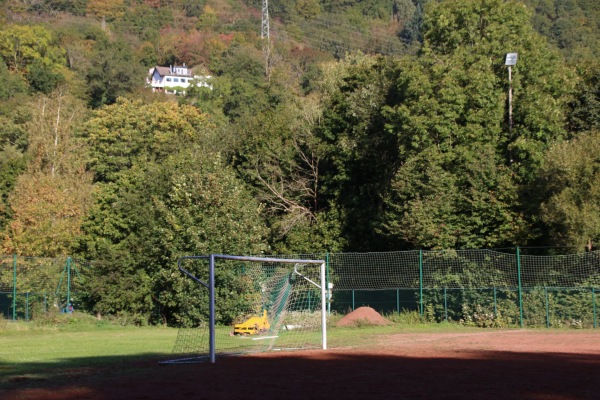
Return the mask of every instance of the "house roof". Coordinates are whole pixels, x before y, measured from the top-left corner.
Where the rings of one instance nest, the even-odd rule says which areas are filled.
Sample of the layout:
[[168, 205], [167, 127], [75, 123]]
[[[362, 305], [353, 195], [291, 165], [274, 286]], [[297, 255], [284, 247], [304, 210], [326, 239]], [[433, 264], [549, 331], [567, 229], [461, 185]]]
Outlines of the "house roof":
[[156, 66], [155, 69], [161, 76], [169, 75], [171, 74], [170, 67], [166, 67]]
[[[175, 66], [169, 67], [155, 66], [153, 69], [157, 71], [159, 75], [164, 76], [191, 76], [191, 68], [187, 67], [185, 65], [183, 66]], [[185, 74], [179, 74], [175, 72], [177, 68], [184, 68], [189, 72]]]

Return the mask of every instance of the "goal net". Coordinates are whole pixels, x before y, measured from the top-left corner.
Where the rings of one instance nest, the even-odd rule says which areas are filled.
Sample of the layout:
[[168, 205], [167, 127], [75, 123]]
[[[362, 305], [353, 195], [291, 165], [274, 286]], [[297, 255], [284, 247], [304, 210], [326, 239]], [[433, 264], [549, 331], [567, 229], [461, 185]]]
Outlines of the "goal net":
[[209, 359], [214, 363], [217, 356], [281, 350], [317, 348], [326, 349], [326, 301], [325, 260], [316, 260], [235, 256], [231, 255], [183, 256], [179, 261], [179, 269], [187, 278], [191, 295], [189, 310], [193, 326], [180, 328], [173, 352], [179, 358], [162, 363], [192, 363]]

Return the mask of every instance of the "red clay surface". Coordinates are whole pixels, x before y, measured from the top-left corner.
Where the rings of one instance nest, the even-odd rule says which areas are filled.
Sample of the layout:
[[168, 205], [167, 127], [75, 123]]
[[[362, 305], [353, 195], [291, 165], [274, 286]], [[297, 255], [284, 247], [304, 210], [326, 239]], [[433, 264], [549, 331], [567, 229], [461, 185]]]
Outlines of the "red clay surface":
[[383, 317], [374, 309], [370, 307], [359, 307], [345, 316], [337, 322], [336, 326], [340, 327], [355, 326], [353, 327], [360, 326], [361, 324], [372, 325], [386, 325], [390, 323], [388, 320]]
[[485, 331], [441, 334], [422, 333], [400, 334], [382, 337], [377, 347], [286, 353], [276, 353], [218, 359], [216, 364], [160, 366], [154, 361], [140, 362], [136, 373], [123, 376], [118, 367], [88, 372], [81, 375], [74, 374], [69, 380], [49, 383], [42, 388], [17, 388], [0, 394], [2, 400], [23, 399], [260, 399], [470, 399], [547, 399], [556, 400], [579, 399], [600, 399], [600, 331]]

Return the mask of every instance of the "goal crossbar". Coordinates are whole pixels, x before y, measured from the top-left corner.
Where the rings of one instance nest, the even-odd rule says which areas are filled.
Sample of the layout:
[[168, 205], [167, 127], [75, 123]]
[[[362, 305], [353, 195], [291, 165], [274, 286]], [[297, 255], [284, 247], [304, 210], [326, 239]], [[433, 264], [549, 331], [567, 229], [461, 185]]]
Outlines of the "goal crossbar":
[[[184, 256], [179, 258], [178, 263], [178, 267], [179, 271], [190, 278], [208, 289], [209, 295], [209, 339], [210, 363], [216, 363], [216, 352], [215, 289], [215, 262], [219, 259], [255, 262], [297, 264], [320, 264], [320, 284], [317, 283], [305, 276], [297, 270], [297, 266], [294, 266], [293, 273], [308, 281], [313, 285], [320, 289], [321, 295], [321, 323], [322, 345], [323, 350], [327, 350], [326, 309], [326, 272], [325, 274], [326, 262], [323, 260], [301, 259], [268, 257], [241, 256], [220, 254], [209, 254], [211, 255], [191, 256]], [[183, 261], [193, 259], [209, 260], [209, 273], [208, 282], [203, 281], [181, 266]]]

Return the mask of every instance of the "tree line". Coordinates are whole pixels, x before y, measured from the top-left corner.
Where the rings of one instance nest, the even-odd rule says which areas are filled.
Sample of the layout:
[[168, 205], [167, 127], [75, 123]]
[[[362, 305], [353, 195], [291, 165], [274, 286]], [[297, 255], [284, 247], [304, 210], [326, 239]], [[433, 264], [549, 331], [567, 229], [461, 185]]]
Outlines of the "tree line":
[[[533, 11], [521, 2], [496, 0], [416, 2], [401, 18], [387, 20], [398, 35], [407, 35], [407, 26], [414, 30], [402, 55], [375, 55], [360, 51], [340, 55], [303, 46], [300, 42], [274, 42], [267, 80], [259, 35], [243, 29], [244, 20], [224, 21], [216, 16], [231, 15], [208, 0], [198, 9], [189, 1], [155, 1], [83, 0], [79, 2], [39, 1], [38, 14], [32, 14], [29, 2], [3, 3], [3, 24], [0, 30], [0, 141], [1, 223], [4, 253], [48, 257], [69, 254], [95, 261], [94, 275], [86, 302], [89, 308], [103, 314], [127, 314], [140, 323], [181, 323], [181, 305], [189, 295], [188, 283], [176, 272], [176, 258], [190, 253], [277, 254], [352, 251], [491, 248], [522, 246], [562, 246], [576, 251], [595, 250], [600, 236], [599, 146], [599, 64], [591, 49], [585, 56], [569, 56], [538, 32]], [[192, 88], [184, 98], [151, 93], [140, 84], [148, 65], [183, 62], [203, 65], [212, 75], [212, 88]], [[329, 9], [357, 10], [344, 2], [304, 2], [305, 21]], [[512, 70], [513, 124], [508, 123], [508, 76], [504, 61], [507, 51], [520, 55]], [[51, 28], [31, 15], [47, 16], [49, 5], [62, 18]], [[300, 16], [287, 2], [274, 4], [287, 12], [290, 32]]]

